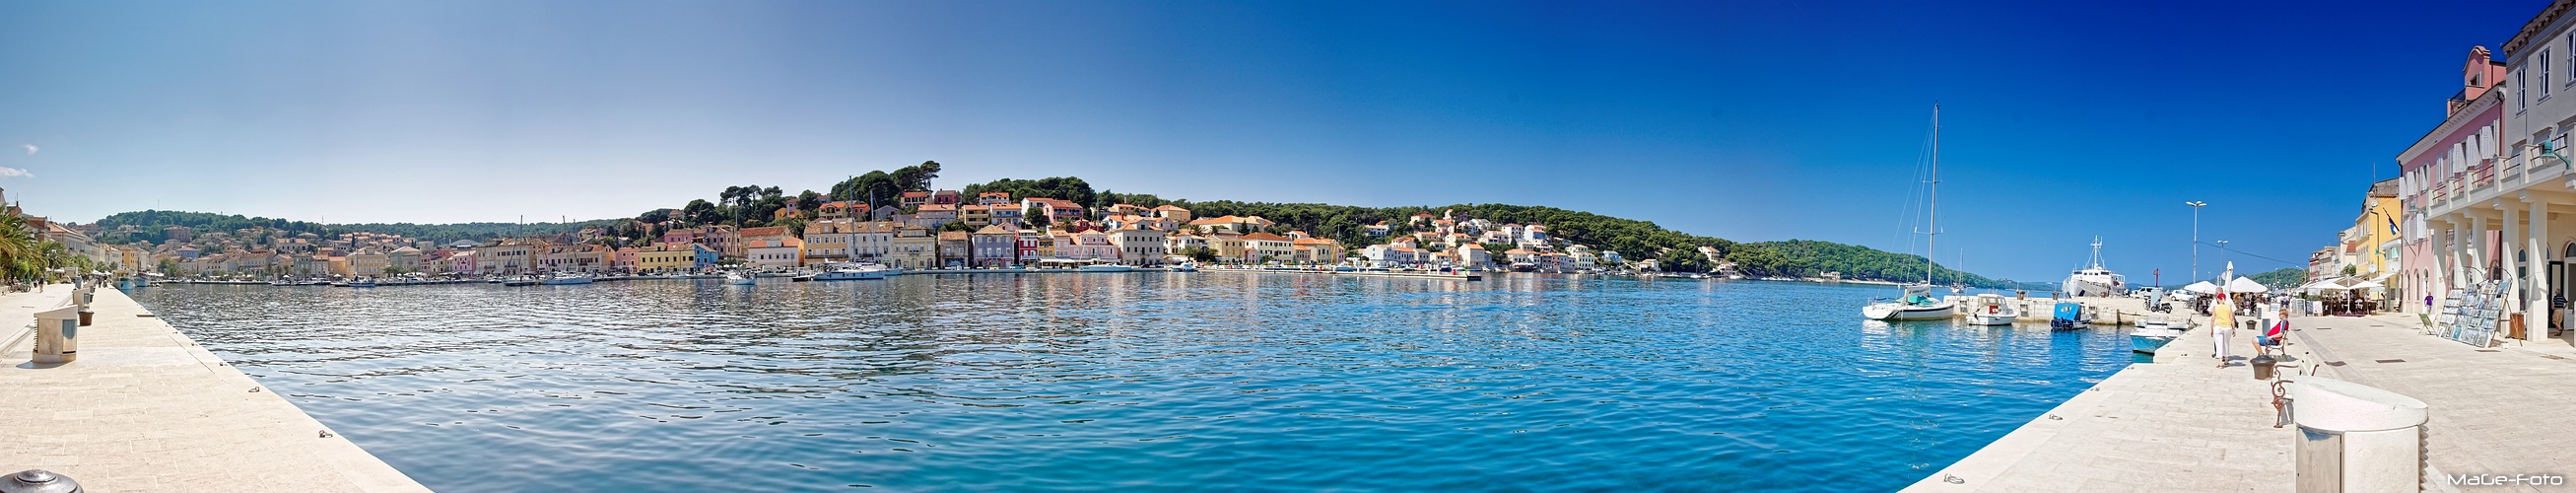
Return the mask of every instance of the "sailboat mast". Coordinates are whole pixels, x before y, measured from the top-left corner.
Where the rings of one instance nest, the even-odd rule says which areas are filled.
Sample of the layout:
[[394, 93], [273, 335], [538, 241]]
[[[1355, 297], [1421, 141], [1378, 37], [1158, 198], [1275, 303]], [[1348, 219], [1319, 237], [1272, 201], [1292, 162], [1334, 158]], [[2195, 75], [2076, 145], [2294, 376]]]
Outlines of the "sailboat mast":
[[1930, 179], [1927, 183], [1929, 202], [1927, 209], [1927, 245], [1925, 285], [1932, 284], [1935, 265], [1929, 253], [1938, 251], [1935, 246], [1938, 232], [1937, 223], [1937, 191], [1939, 163], [1939, 136], [1940, 132], [1939, 115], [1940, 106], [1936, 103], [1933, 114], [1930, 171]]

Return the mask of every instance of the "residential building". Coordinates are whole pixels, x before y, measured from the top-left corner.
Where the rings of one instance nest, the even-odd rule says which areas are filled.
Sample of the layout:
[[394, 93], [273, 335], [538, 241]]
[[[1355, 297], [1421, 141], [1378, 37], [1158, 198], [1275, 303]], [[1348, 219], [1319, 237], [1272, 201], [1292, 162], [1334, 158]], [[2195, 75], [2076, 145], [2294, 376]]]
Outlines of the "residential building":
[[1162, 263], [1167, 251], [1166, 235], [1161, 231], [1130, 225], [1112, 230], [1108, 233], [1108, 239], [1117, 251], [1117, 257], [1120, 263], [1131, 265], [1156, 265]]
[[1006, 192], [982, 192], [977, 194], [976, 204], [990, 206], [1001, 206], [1008, 205], [1012, 208], [1016, 208], [1017, 204], [1013, 201], [1010, 193]]
[[[2508, 75], [2508, 67], [2482, 46], [2469, 49], [2461, 73], [2462, 87], [2448, 98], [2446, 118], [2396, 157], [2401, 169], [2397, 189], [2400, 237], [2399, 276], [2382, 282], [2395, 299], [2408, 300], [2430, 295], [2444, 297], [2467, 276], [2452, 276], [2458, 269], [2463, 244], [2494, 245], [2493, 236], [2476, 237], [2469, 231], [2484, 231], [2482, 226], [2466, 218], [2471, 214], [2482, 216], [2495, 211], [2492, 205], [2464, 207], [2457, 204], [2473, 182], [2490, 181], [2501, 148], [2506, 91], [2500, 90]], [[2420, 313], [2429, 309], [2421, 303], [2399, 304]], [[2487, 248], [2479, 258], [2495, 258], [2493, 248]], [[2555, 292], [2563, 292], [2564, 287], [2550, 287]]]
[[[969, 265], [979, 268], [1006, 268], [1016, 263], [1019, 256], [1018, 239], [1019, 235], [1014, 231], [995, 225], [986, 225], [969, 234]], [[983, 207], [978, 205], [971, 205], [967, 207]]]
[[846, 217], [820, 219], [807, 223], [803, 232], [803, 254], [807, 262], [819, 264], [851, 261], [853, 257], [853, 246], [858, 222]]
[[804, 266], [807, 260], [804, 255], [804, 241], [800, 238], [782, 233], [775, 235], [752, 236], [746, 238], [746, 264], [758, 268], [777, 268]]
[[979, 229], [993, 224], [994, 215], [991, 206], [976, 204], [968, 204], [957, 207], [958, 219], [969, 227]]
[[888, 241], [888, 252], [885, 263], [893, 268], [909, 270], [930, 269], [938, 267], [937, 240], [930, 229], [912, 225], [896, 225], [892, 236]]
[[1216, 250], [1219, 263], [1248, 263], [1254, 259], [1246, 257], [1247, 249], [1243, 234], [1227, 228], [1218, 228], [1213, 232], [1207, 234], [1209, 245]]
[[903, 209], [913, 209], [921, 206], [930, 204], [931, 193], [927, 191], [908, 191], [903, 193], [898, 201], [899, 207]]
[[943, 231], [936, 236], [936, 246], [939, 264], [943, 268], [965, 268], [972, 265], [972, 244], [969, 232], [961, 231]]
[[1167, 204], [1151, 209], [1151, 213], [1155, 217], [1185, 224], [1192, 220], [1191, 210], [1172, 205]]
[[1245, 251], [1245, 263], [1257, 263], [1286, 262], [1294, 259], [1294, 243], [1291, 239], [1275, 234], [1264, 232], [1256, 232], [1242, 235]]
[[884, 263], [892, 253], [894, 239], [901, 225], [891, 221], [870, 221], [857, 224], [850, 235], [850, 260], [858, 262], [871, 262]]
[[386, 267], [390, 265], [388, 256], [371, 247], [361, 249], [347, 257], [351, 272], [356, 275], [367, 276], [383, 276]]
[[948, 222], [959, 220], [958, 207], [952, 204], [925, 204], [918, 208], [908, 223], [912, 225], [935, 229], [939, 228]]

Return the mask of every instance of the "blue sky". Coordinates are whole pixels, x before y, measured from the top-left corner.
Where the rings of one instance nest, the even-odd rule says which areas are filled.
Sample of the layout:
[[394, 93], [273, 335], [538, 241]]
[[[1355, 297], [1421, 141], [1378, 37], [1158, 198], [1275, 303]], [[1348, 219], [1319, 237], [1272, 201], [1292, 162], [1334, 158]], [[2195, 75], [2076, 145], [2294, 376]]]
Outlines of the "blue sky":
[[1648, 220], [1693, 233], [1750, 241], [1801, 237], [1905, 250], [1901, 211], [1933, 102], [1945, 105], [1942, 259], [1990, 276], [2053, 280], [2083, 261], [2091, 236], [2104, 236], [2107, 263], [2143, 282], [2160, 267], [2171, 283], [2189, 270], [2190, 200], [2206, 200], [2201, 237], [2230, 240], [2245, 271], [2285, 266], [2246, 255], [2301, 262], [2358, 214], [2365, 184], [2394, 173], [2393, 156], [2439, 121], [2469, 46], [2499, 46], [2546, 1], [2445, 3], [2081, 2], [952, 2], [9, 2], [0, 11], [0, 138], [0, 165], [33, 173], [0, 182], [33, 212], [78, 221], [149, 207], [340, 221], [450, 222], [622, 217], [749, 183], [818, 190], [847, 175], [938, 159], [952, 187], [1002, 177], [1079, 176], [1108, 189], [1174, 197], [1392, 205], [1492, 202], [1549, 205]]

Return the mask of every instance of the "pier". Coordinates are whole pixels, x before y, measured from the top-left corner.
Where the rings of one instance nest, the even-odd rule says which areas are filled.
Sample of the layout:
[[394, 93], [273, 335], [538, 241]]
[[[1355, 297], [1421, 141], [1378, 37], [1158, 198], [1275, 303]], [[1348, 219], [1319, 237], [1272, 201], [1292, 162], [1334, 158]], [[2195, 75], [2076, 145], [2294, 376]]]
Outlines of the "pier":
[[[2243, 359], [2253, 355], [2250, 334], [2236, 333], [2231, 366], [2216, 368], [2207, 327], [2197, 327], [2157, 352], [2154, 363], [2133, 364], [1963, 459], [1916, 482], [1907, 491], [2289, 491], [2295, 484], [2292, 455], [2297, 438], [2295, 425], [2278, 427], [2269, 382], [2253, 379]], [[2450, 475], [2567, 474], [2576, 470], [2576, 458], [2565, 454], [2566, 444], [2576, 442], [2576, 430], [2554, 421], [2576, 406], [2576, 396], [2563, 391], [2564, 383], [2576, 379], [2576, 348], [2548, 341], [2479, 348], [2424, 334], [2413, 314], [2391, 314], [2365, 317], [2292, 317], [2289, 347], [2277, 370], [2291, 378], [2314, 374], [2377, 387], [2422, 400], [2432, 407], [2425, 431], [2424, 491], [2458, 491]], [[2542, 491], [2538, 486], [2509, 485], [2479, 489]]]
[[144, 310], [121, 291], [98, 289], [93, 305], [95, 323], [78, 331], [78, 359], [58, 365], [32, 363], [28, 330], [34, 312], [67, 304], [71, 286], [53, 285], [40, 292], [0, 294], [0, 355], [0, 421], [11, 425], [0, 433], [0, 474], [28, 469], [46, 469], [78, 480], [87, 491], [428, 491], [417, 482], [383, 462]]

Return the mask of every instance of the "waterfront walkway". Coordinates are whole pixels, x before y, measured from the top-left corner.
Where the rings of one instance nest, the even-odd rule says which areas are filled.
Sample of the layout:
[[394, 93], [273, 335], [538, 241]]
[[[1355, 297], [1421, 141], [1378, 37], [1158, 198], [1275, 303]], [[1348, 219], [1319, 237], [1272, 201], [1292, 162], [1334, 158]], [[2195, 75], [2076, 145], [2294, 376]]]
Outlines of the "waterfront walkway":
[[[2294, 487], [2291, 456], [2296, 444], [2295, 427], [2275, 428], [2270, 386], [2252, 378], [2242, 358], [2252, 356], [2249, 334], [2237, 333], [2236, 362], [2224, 369], [2216, 368], [2205, 327], [2200, 327], [2158, 352], [2155, 364], [2134, 364], [1968, 457], [1910, 486], [1909, 491], [2287, 491]], [[2566, 453], [2576, 441], [2576, 427], [2552, 420], [2575, 410], [2576, 349], [2552, 342], [2481, 349], [2421, 333], [2414, 315], [2292, 318], [2291, 346], [2280, 370], [2293, 376], [2309, 372], [2378, 387], [2428, 403], [2426, 491], [2542, 491], [2532, 486], [2452, 486], [2443, 474], [2576, 474], [2576, 454]]]
[[60, 365], [40, 365], [30, 362], [32, 342], [17, 337], [29, 327], [34, 312], [64, 304], [71, 288], [57, 284], [41, 292], [0, 295], [0, 341], [20, 341], [0, 353], [0, 411], [0, 474], [38, 467], [73, 477], [91, 491], [427, 491], [421, 485], [351, 443], [159, 320], [123, 294], [109, 288], [97, 291], [93, 326], [80, 328], [77, 361]]
[[[2292, 428], [2273, 428], [2277, 414], [2269, 403], [2270, 385], [2254, 378], [2242, 358], [2253, 355], [2249, 337], [2237, 336], [2234, 363], [2222, 370], [2209, 356], [2213, 349], [2205, 328], [2190, 332], [2158, 353], [2157, 364], [2134, 364], [1958, 462], [1912, 485], [1907, 491], [2061, 492], [2188, 491], [2289, 491], [2295, 484], [2290, 472], [2295, 433]], [[2280, 369], [2294, 372], [2301, 362], [2291, 361]]]

